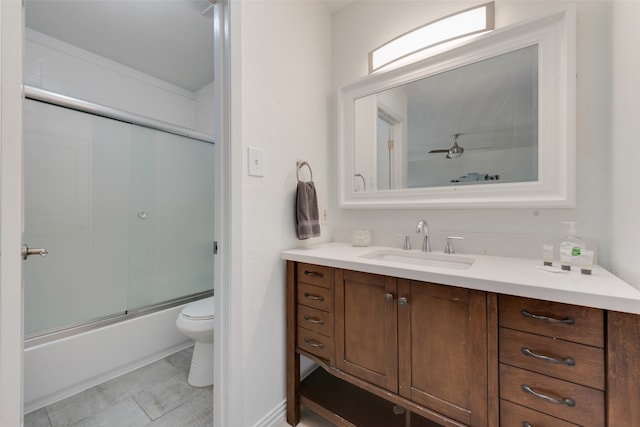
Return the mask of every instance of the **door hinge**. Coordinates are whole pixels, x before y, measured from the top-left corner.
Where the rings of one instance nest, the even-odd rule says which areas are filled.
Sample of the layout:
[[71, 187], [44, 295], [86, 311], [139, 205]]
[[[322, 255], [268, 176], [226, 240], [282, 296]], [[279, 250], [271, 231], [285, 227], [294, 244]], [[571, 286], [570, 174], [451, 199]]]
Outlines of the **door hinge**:
[[218, 243], [219, 242], [215, 241], [213, 243], [213, 253], [216, 254], [218, 253]]

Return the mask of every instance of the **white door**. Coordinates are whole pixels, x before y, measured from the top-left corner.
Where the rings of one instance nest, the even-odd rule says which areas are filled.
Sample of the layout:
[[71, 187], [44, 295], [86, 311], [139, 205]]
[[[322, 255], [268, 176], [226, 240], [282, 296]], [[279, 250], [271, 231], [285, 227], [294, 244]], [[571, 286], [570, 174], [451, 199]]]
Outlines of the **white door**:
[[22, 63], [23, 37], [23, 9], [21, 0], [0, 0], [0, 426], [22, 426], [23, 395], [22, 390], [22, 348], [23, 344], [21, 248], [22, 242]]

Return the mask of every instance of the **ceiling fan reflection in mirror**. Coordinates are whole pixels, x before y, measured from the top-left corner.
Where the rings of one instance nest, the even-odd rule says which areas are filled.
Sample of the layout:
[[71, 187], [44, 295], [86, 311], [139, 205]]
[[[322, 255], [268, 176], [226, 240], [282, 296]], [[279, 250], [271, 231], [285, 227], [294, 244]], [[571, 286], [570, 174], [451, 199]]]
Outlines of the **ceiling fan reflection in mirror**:
[[[449, 159], [453, 159], [458, 158], [462, 156], [465, 150], [465, 148], [459, 145], [457, 141], [459, 136], [466, 135], [463, 133], [455, 133], [451, 135], [454, 140], [453, 145], [449, 148], [435, 149], [428, 152], [431, 153], [446, 153], [445, 158]], [[477, 148], [469, 148], [466, 150], [474, 150], [489, 149], [493, 147], [479, 147]]]

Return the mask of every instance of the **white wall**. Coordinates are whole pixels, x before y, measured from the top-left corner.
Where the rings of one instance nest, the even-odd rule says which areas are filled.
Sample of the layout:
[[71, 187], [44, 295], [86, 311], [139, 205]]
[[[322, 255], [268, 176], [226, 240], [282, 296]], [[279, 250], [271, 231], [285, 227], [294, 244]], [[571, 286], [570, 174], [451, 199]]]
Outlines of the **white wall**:
[[[537, 154], [537, 147], [516, 147], [503, 149], [479, 150], [470, 159], [463, 157], [454, 162], [443, 162], [441, 158], [430, 157], [409, 162], [407, 169], [409, 184], [415, 186], [437, 186], [450, 185], [451, 179], [458, 179], [472, 172], [477, 172], [483, 175], [499, 175], [500, 180], [496, 182], [517, 182], [530, 181], [537, 176], [537, 162], [531, 161]], [[442, 158], [446, 154], [440, 154]]]
[[[611, 140], [610, 108], [611, 104], [611, 46], [614, 27], [612, 20], [613, 1], [574, 2], [552, 1], [498, 1], [496, 3], [496, 27], [500, 28], [520, 21], [555, 12], [569, 4], [575, 4], [577, 8], [577, 172], [578, 184], [576, 209], [540, 209], [392, 210], [341, 210], [338, 205], [337, 191], [331, 199], [334, 223], [339, 228], [369, 227], [376, 229], [396, 230], [412, 234], [417, 221], [423, 217], [427, 219], [432, 230], [445, 233], [486, 233], [487, 238], [496, 233], [509, 234], [562, 235], [564, 231], [561, 221], [570, 220], [578, 221], [578, 231], [583, 237], [596, 240], [600, 250], [600, 263], [607, 268], [613, 268], [612, 208], [612, 170], [619, 167], [611, 162], [611, 152], [617, 142]], [[333, 15], [333, 62], [334, 90], [367, 75], [367, 53], [393, 37], [425, 23], [485, 1], [395, 1], [356, 1]], [[616, 25], [625, 25], [625, 29], [616, 28], [616, 34], [621, 35], [633, 28], [630, 21]], [[630, 129], [624, 136], [630, 144], [635, 135]], [[632, 52], [632, 42], [628, 41], [628, 47], [620, 50], [625, 53]], [[440, 249], [445, 241], [433, 241], [434, 248]], [[337, 157], [335, 144], [330, 158], [333, 162]], [[331, 188], [338, 188], [338, 184], [333, 178]], [[457, 246], [464, 252], [466, 241]], [[638, 220], [630, 220], [635, 222], [635, 231], [639, 227]], [[620, 108], [626, 107], [626, 102], [620, 101]], [[638, 116], [637, 109], [629, 117]], [[623, 15], [631, 6], [625, 5]], [[623, 82], [620, 95], [626, 88]], [[625, 78], [631, 81], [631, 73]]]
[[[28, 28], [25, 33], [25, 84], [57, 93], [104, 105], [186, 127], [212, 133], [213, 90], [211, 85], [202, 89], [196, 94], [81, 49]], [[209, 120], [204, 119], [208, 114]]]
[[613, 202], [611, 206], [603, 208], [610, 212], [612, 243], [612, 259], [611, 266], [613, 271], [628, 282], [640, 287], [640, 266], [638, 262], [640, 250], [638, 243], [640, 236], [640, 200], [638, 186], [640, 182], [640, 169], [637, 164], [640, 157], [640, 130], [638, 126], [640, 115], [640, 55], [637, 55], [638, 27], [640, 20], [640, 3], [631, 1], [615, 2], [613, 17], [612, 61], [613, 66], [611, 83], [612, 97], [611, 114], [612, 118], [611, 147], [612, 151], [610, 160], [612, 171], [612, 187]]
[[202, 132], [216, 135], [213, 118], [214, 112], [214, 84], [210, 82], [210, 84], [201, 89], [196, 93], [196, 97], [194, 101], [194, 128]]
[[[327, 159], [328, 117], [333, 108], [331, 101], [330, 13], [321, 1], [253, 1], [232, 2], [232, 55], [241, 55], [232, 60], [232, 143], [236, 150], [232, 154], [232, 179], [241, 178], [241, 194], [232, 193], [232, 197], [241, 198], [231, 221], [241, 220], [240, 230], [235, 229], [233, 246], [239, 243], [236, 239], [241, 238], [241, 248], [233, 253], [232, 264], [241, 263], [241, 281], [230, 284], [234, 289], [241, 287], [241, 301], [236, 301], [230, 309], [242, 311], [241, 343], [242, 373], [242, 426], [267, 425], [283, 414], [285, 390], [285, 265], [279, 256], [282, 250], [327, 240], [327, 229], [322, 225], [322, 236], [301, 242], [296, 239], [294, 225], [294, 198], [296, 187], [296, 159], [307, 160], [312, 167], [320, 206], [325, 205], [333, 189], [328, 186], [328, 175], [334, 172]], [[247, 149], [248, 145], [264, 149], [265, 177], [247, 176]], [[233, 174], [236, 169], [241, 167], [241, 174]]]

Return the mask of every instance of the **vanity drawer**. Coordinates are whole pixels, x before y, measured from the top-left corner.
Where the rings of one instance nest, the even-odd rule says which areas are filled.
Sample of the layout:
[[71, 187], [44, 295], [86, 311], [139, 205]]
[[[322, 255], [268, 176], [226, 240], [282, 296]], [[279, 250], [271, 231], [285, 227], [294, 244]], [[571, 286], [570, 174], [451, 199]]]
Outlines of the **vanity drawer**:
[[327, 288], [331, 288], [333, 273], [333, 268], [329, 267], [303, 263], [297, 263], [297, 281]]
[[333, 343], [332, 338], [328, 337], [300, 327], [297, 327], [297, 347], [302, 350], [326, 360], [331, 361], [333, 360]]
[[333, 336], [333, 314], [302, 305], [298, 305], [297, 322], [298, 326], [299, 326], [329, 337]]
[[500, 427], [576, 427], [576, 424], [570, 423], [546, 414], [541, 413], [505, 400], [501, 400], [500, 405]]
[[327, 312], [333, 312], [333, 293], [331, 289], [302, 283], [298, 283], [297, 290], [297, 299], [298, 303], [307, 306]]
[[604, 347], [604, 317], [603, 310], [592, 308], [525, 298], [501, 295], [499, 299], [499, 322], [500, 326], [566, 340], [598, 347]]
[[[587, 387], [506, 365], [500, 363], [500, 397], [511, 402], [584, 426], [604, 426], [604, 392]], [[573, 407], [565, 403], [566, 399], [571, 399], [574, 403]], [[523, 389], [527, 385], [532, 392], [528, 392]], [[538, 393], [538, 397], [533, 392]], [[555, 402], [550, 400], [555, 398]]]
[[500, 328], [500, 362], [591, 387], [604, 391], [604, 349], [570, 342], [504, 328]]

